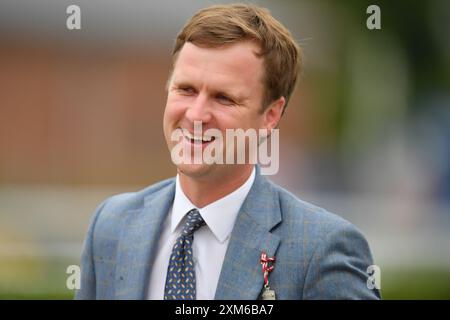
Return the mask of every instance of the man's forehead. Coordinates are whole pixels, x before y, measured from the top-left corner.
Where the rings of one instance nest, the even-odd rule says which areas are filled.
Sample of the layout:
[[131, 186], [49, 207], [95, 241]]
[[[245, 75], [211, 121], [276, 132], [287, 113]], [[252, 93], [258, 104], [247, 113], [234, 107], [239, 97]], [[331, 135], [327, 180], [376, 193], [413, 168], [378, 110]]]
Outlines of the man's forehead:
[[209, 62], [213, 61], [231, 67], [244, 67], [249, 65], [262, 66], [263, 58], [258, 56], [258, 48], [256, 44], [248, 41], [245, 41], [217, 47], [211, 47], [199, 46], [189, 42], [186, 43], [180, 51], [178, 58], [178, 60], [182, 60], [190, 62], [200, 62], [205, 60]]
[[187, 76], [194, 77], [193, 72], [198, 73], [208, 73], [225, 80], [227, 76], [234, 76], [239, 75], [242, 81], [257, 80], [262, 79], [263, 69], [263, 59], [257, 55], [258, 46], [252, 42], [246, 41], [230, 45], [219, 47], [201, 47], [191, 43], [186, 43], [181, 50], [178, 55], [174, 70], [174, 75], [178, 80]]

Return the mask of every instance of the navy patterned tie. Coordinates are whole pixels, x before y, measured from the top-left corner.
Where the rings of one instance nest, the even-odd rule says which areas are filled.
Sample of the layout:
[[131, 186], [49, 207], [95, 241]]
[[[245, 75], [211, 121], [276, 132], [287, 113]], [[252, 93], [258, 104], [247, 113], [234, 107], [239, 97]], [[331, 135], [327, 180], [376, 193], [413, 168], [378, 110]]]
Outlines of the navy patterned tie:
[[186, 222], [181, 233], [173, 247], [167, 272], [165, 287], [164, 300], [196, 300], [196, 290], [195, 267], [193, 261], [192, 249], [193, 233], [202, 226], [206, 224], [197, 209], [193, 209], [188, 212]]

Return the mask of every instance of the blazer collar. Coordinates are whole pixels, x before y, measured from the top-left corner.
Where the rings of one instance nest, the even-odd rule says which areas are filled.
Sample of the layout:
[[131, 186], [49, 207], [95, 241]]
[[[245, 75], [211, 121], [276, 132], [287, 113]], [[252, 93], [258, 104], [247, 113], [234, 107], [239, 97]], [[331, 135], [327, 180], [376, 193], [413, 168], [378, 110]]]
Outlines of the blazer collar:
[[260, 174], [260, 168], [257, 166], [255, 181], [247, 197], [242, 206], [233, 229], [221, 272], [215, 296], [215, 299], [225, 299], [229, 300], [238, 299], [252, 300], [258, 298], [260, 294], [264, 284], [260, 258], [262, 251], [266, 252], [268, 256], [274, 256], [278, 248], [281, 239], [276, 235], [269, 232], [282, 221], [278, 194], [274, 187], [265, 177]]

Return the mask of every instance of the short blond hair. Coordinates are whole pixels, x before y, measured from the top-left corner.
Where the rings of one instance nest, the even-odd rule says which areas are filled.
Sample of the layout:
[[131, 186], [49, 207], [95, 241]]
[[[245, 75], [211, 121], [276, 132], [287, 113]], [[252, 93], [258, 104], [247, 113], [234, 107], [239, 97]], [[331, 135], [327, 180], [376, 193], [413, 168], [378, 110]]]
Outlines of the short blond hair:
[[264, 58], [265, 71], [263, 80], [265, 88], [263, 99], [263, 110], [272, 102], [283, 96], [286, 101], [285, 108], [294, 89], [300, 70], [302, 58], [300, 49], [289, 31], [271, 15], [268, 9], [249, 4], [232, 4], [230, 5], [216, 5], [201, 10], [194, 15], [186, 24], [178, 35], [172, 53], [173, 63], [176, 62], [177, 55], [185, 43], [189, 42], [202, 47], [216, 47], [248, 40], [255, 41], [259, 45], [261, 50], [257, 55]]

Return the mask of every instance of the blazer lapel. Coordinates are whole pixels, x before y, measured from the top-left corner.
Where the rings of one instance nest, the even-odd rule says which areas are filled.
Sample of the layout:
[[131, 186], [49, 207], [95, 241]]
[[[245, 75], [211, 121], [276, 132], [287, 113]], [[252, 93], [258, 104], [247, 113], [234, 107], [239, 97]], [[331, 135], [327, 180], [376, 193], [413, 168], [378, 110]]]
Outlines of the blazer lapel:
[[115, 295], [116, 299], [145, 299], [148, 287], [149, 276], [154, 260], [157, 245], [163, 223], [173, 201], [175, 189], [175, 181], [158, 191], [145, 198], [143, 207], [134, 210], [130, 210], [126, 213], [118, 247], [117, 260], [115, 272]]
[[276, 235], [270, 232], [275, 226], [281, 222], [281, 214], [279, 203], [278, 194], [269, 181], [264, 177], [260, 175], [259, 167], [257, 166], [255, 180], [253, 185], [247, 197], [242, 206], [234, 227], [232, 232], [219, 279], [218, 285], [216, 290], [215, 299], [233, 300], [236, 299], [253, 300], [258, 298], [264, 285], [262, 270], [260, 259], [261, 254], [264, 250], [268, 256], [274, 256], [278, 248], [281, 239]]

